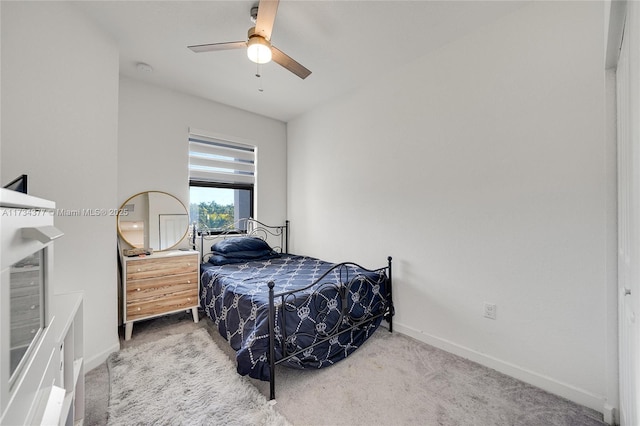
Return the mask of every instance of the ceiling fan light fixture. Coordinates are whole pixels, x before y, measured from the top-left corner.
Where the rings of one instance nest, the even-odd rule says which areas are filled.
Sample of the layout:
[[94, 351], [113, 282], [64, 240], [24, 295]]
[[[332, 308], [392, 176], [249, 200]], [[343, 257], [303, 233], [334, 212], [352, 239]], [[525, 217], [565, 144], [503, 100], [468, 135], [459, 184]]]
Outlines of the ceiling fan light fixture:
[[264, 38], [260, 36], [253, 36], [248, 40], [247, 45], [247, 55], [250, 60], [255, 63], [260, 64], [264, 64], [270, 62], [272, 59], [271, 43]]
[[[248, 29], [246, 41], [239, 41], [193, 45], [187, 47], [195, 53], [219, 51], [224, 50], [246, 49], [248, 58], [253, 62], [259, 64], [264, 64], [272, 61], [276, 63], [297, 76], [302, 79], [307, 78], [312, 72], [276, 47], [271, 45], [271, 36], [276, 14], [278, 8], [279, 0], [259, 0], [259, 4], [251, 9], [251, 17], [256, 26]], [[258, 67], [256, 75], [260, 75], [260, 68]]]

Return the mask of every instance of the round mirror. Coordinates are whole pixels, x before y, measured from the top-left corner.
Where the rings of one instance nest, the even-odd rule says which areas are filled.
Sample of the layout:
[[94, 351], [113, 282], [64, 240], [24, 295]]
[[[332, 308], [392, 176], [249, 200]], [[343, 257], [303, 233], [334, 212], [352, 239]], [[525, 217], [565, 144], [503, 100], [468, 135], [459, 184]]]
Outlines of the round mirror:
[[135, 248], [150, 248], [156, 251], [168, 250], [174, 247], [187, 235], [189, 223], [187, 209], [181, 201], [172, 195], [161, 191], [147, 191], [132, 196], [123, 203], [119, 211], [117, 218], [118, 233], [125, 242]]

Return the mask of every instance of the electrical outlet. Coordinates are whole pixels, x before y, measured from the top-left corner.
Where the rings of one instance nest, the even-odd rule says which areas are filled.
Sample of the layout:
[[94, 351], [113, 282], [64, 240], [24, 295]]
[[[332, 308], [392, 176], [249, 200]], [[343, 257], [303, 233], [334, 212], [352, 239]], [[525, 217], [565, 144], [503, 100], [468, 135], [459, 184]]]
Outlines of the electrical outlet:
[[484, 317], [491, 319], [496, 319], [496, 305], [494, 304], [484, 302]]

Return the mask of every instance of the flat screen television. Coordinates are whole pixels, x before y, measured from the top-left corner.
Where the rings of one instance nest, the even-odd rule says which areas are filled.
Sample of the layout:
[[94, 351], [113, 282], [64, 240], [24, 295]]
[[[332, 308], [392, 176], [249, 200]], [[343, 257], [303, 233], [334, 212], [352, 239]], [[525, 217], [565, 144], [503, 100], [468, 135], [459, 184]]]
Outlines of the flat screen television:
[[4, 188], [22, 193], [27, 194], [27, 175], [23, 174], [6, 185], [5, 184]]

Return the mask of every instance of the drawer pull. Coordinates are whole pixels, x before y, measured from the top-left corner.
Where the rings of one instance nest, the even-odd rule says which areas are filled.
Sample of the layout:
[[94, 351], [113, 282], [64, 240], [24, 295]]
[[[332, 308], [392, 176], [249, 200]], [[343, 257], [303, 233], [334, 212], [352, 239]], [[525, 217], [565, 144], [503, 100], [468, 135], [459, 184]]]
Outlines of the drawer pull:
[[36, 307], [36, 305], [31, 305], [30, 308], [32, 310], [34, 310]]
[[137, 288], [136, 291], [141, 291], [141, 289], [139, 288]]
[[190, 302], [191, 300], [191, 298], [187, 298], [187, 301]]
[[187, 280], [187, 283], [189, 284], [192, 282], [189, 280]]
[[137, 272], [141, 272], [141, 268], [137, 268]]
[[138, 306], [137, 311], [140, 311], [142, 309], [139, 307]]
[[31, 334], [35, 334], [36, 333], [36, 329], [32, 329], [30, 332]]

